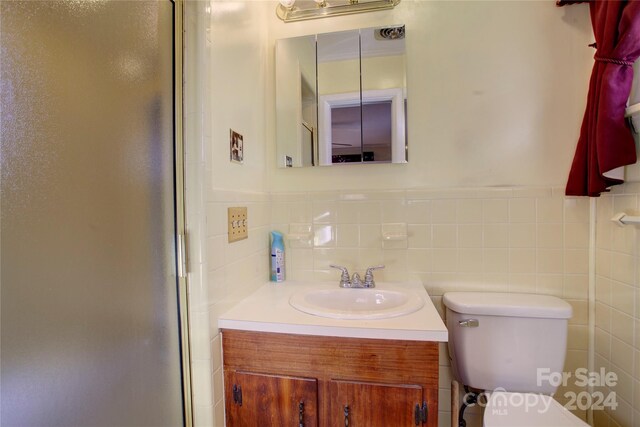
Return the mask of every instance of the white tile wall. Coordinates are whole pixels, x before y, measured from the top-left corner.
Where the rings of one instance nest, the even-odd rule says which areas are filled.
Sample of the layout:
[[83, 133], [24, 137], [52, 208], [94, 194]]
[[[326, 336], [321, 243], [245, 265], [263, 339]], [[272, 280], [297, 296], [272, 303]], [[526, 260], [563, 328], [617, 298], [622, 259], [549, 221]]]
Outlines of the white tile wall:
[[214, 426], [214, 402], [212, 372], [211, 332], [209, 323], [208, 290], [206, 283], [207, 262], [206, 253], [217, 248], [206, 248], [207, 230], [205, 204], [205, 160], [204, 149], [210, 136], [203, 119], [207, 106], [207, 99], [199, 95], [206, 84], [204, 73], [207, 68], [209, 42], [206, 37], [208, 20], [204, 2], [187, 2], [185, 8], [185, 133], [186, 222], [188, 235], [189, 264], [189, 305], [192, 383], [192, 397], [194, 425], [199, 427]]
[[[460, 161], [460, 151], [451, 151], [450, 126], [429, 126], [430, 120], [421, 122], [430, 138], [429, 155], [434, 167], [369, 168], [363, 181], [360, 169], [351, 169], [321, 176], [318, 170], [271, 170], [272, 159], [264, 139], [273, 138], [271, 98], [274, 94], [270, 68], [265, 71], [273, 39], [300, 34], [295, 24], [282, 25], [273, 15], [271, 2], [186, 2], [199, 8], [196, 14], [187, 16], [187, 28], [198, 28], [198, 59], [186, 72], [187, 88], [198, 89], [190, 95], [201, 103], [187, 106], [187, 149], [192, 268], [190, 277], [195, 416], [195, 426], [224, 426], [220, 345], [216, 316], [257, 286], [268, 275], [268, 229], [312, 233], [313, 238], [286, 243], [289, 278], [335, 280], [338, 274], [328, 268], [328, 263], [341, 263], [360, 270], [371, 264], [384, 263], [389, 267], [378, 275], [382, 279], [421, 279], [441, 310], [441, 295], [448, 290], [525, 291], [558, 295], [570, 301], [576, 311], [570, 327], [567, 371], [586, 364], [588, 206], [585, 199], [564, 199], [561, 190], [544, 187], [339, 192], [341, 191], [269, 193], [270, 189], [337, 188], [347, 179], [364, 183], [364, 189], [424, 182], [485, 182], [484, 186], [499, 183], [557, 182], [564, 175], [572, 148], [555, 144], [560, 133], [573, 141], [583, 110], [575, 101], [577, 91], [585, 90], [591, 56], [587, 51], [573, 49], [563, 64], [583, 76], [558, 92], [555, 78], [541, 79], [557, 93], [566, 90], [565, 102], [553, 107], [576, 120], [576, 126], [556, 126], [547, 119], [540, 119], [552, 139], [532, 133], [533, 149], [515, 155], [527, 159], [524, 173], [518, 163], [494, 155], [506, 150], [482, 150], [496, 162], [512, 166], [495, 174], [485, 175], [486, 162], [477, 162], [478, 150], [467, 150], [471, 161]], [[634, 232], [621, 232], [600, 221], [598, 225], [596, 348], [600, 365], [614, 366], [623, 374], [620, 388], [624, 403], [613, 415], [597, 413], [598, 425], [629, 425], [640, 420], [633, 408], [640, 408], [639, 356], [640, 321], [637, 317], [637, 240]], [[477, 4], [479, 14], [467, 14], [462, 22], [456, 7], [468, 9], [469, 5], [408, 1], [396, 10], [400, 19], [417, 30], [436, 17], [435, 25], [459, 25], [444, 29], [461, 35], [456, 41], [469, 50], [466, 32], [484, 26], [482, 15], [496, 17], [489, 7], [499, 8], [505, 24], [511, 25], [513, 16], [521, 16], [524, 6], [534, 29], [541, 25], [564, 36], [555, 38], [582, 46], [591, 33], [587, 9], [576, 7], [566, 10], [574, 26], [557, 19], [557, 10], [534, 4], [503, 5]], [[249, 208], [249, 240], [230, 245], [225, 241], [226, 207], [246, 204]], [[229, 126], [244, 132], [247, 149], [245, 166], [229, 165], [224, 158]], [[531, 67], [531, 57], [511, 63], [537, 75], [536, 67], [551, 58], [547, 43], [529, 31], [522, 40], [541, 53]], [[526, 126], [488, 126], [481, 139], [491, 146], [513, 146], [511, 130]], [[449, 425], [449, 371], [442, 348], [440, 425]], [[609, 198], [614, 210], [637, 207], [638, 184], [632, 184]], [[344, 28], [377, 25], [380, 14], [335, 18]], [[388, 242], [381, 237], [384, 225], [406, 223], [408, 240]], [[435, 124], [451, 118], [432, 116], [435, 111], [422, 101], [413, 104], [415, 114], [427, 115]], [[435, 69], [425, 66], [423, 48], [411, 53], [416, 73]], [[531, 109], [543, 104], [550, 118], [555, 116], [545, 97], [532, 97]], [[414, 81], [419, 86], [423, 82], [466, 81], [442, 75]], [[471, 410], [467, 417], [469, 427], [480, 424], [480, 412]], [[216, 51], [213, 71], [206, 62], [213, 44]], [[264, 24], [269, 21], [269, 43], [264, 44]], [[188, 83], [199, 77], [198, 70], [209, 74], [193, 86]], [[204, 10], [214, 5], [214, 18]], [[211, 31], [211, 19], [218, 20], [215, 31]], [[541, 149], [540, 140], [554, 146]], [[321, 26], [322, 20], [303, 24]], [[599, 210], [607, 211], [605, 197]], [[452, 51], [447, 44], [445, 60]], [[480, 116], [483, 125], [492, 121]]]
[[[221, 343], [217, 322], [218, 316], [268, 280], [269, 270], [269, 256], [270, 204], [268, 195], [264, 193], [234, 192], [219, 190], [209, 193], [202, 214], [204, 225], [199, 232], [204, 236], [197, 239], [206, 242], [201, 249], [203, 262], [199, 263], [192, 260], [190, 278], [190, 315], [194, 424], [199, 427], [224, 426], [223, 385]], [[227, 207], [246, 206], [248, 210], [248, 239], [228, 244], [226, 228], [220, 227], [227, 222]], [[198, 212], [190, 211], [190, 215], [194, 221], [198, 220]], [[197, 242], [190, 241], [190, 247], [197, 252]], [[197, 235], [196, 230], [192, 229], [193, 235]]]
[[[220, 314], [268, 279], [268, 239], [270, 204], [266, 188], [266, 152], [264, 98], [266, 90], [266, 25], [264, 17], [271, 5], [264, 2], [243, 2], [212, 1], [185, 1], [185, 129], [187, 190], [186, 199], [189, 253], [190, 320], [194, 419], [195, 427], [224, 427], [223, 388], [219, 337], [217, 319]], [[231, 206], [248, 206], [249, 238], [232, 244], [227, 243], [227, 210]], [[231, 164], [228, 159], [229, 127], [244, 134], [245, 156], [243, 165]]]
[[[485, 188], [487, 189], [406, 190], [375, 192], [271, 193], [271, 227], [286, 233], [293, 223], [304, 222], [313, 233], [311, 244], [301, 246], [298, 242], [288, 242], [286, 251], [287, 273], [289, 279], [309, 279], [337, 281], [340, 274], [327, 266], [331, 263], [345, 265], [352, 271], [363, 271], [367, 266], [383, 263], [387, 268], [375, 273], [378, 280], [421, 280], [442, 314], [441, 296], [447, 291], [468, 290], [530, 292], [556, 295], [565, 299], [574, 307], [574, 316], [570, 323], [566, 370], [570, 372], [587, 365], [588, 224], [589, 220], [588, 200], [563, 197], [561, 189], [543, 188]], [[447, 356], [443, 350], [440, 389], [440, 425], [445, 426], [450, 422], [450, 376]], [[382, 231], [387, 222], [405, 222], [408, 235], [403, 248], [385, 249]], [[481, 425], [481, 414], [471, 409], [466, 417], [469, 426]]]
[[618, 384], [614, 387], [605, 387], [601, 390], [606, 394], [614, 392], [619, 406], [614, 410], [594, 411], [595, 427], [618, 426], [626, 427], [640, 425], [640, 291], [638, 287], [640, 234], [634, 226], [619, 227], [609, 220], [617, 212], [635, 213], [640, 209], [640, 190], [637, 183], [630, 183], [616, 188], [609, 194], [601, 196], [597, 201], [596, 266], [596, 324], [595, 337], [596, 369], [602, 367], [618, 375]]
[[[329, 269], [328, 263], [340, 263], [361, 271], [368, 265], [383, 263], [388, 267], [377, 275], [380, 280], [421, 280], [442, 313], [441, 294], [450, 290], [520, 291], [558, 295], [570, 302], [575, 309], [570, 328], [566, 371], [586, 366], [587, 332], [587, 275], [588, 205], [582, 201], [562, 197], [559, 191], [532, 189], [531, 192], [482, 189], [473, 192], [473, 198], [452, 198], [449, 191], [404, 191], [377, 193], [323, 193], [321, 197], [313, 193], [278, 193], [274, 194], [224, 191], [211, 191], [206, 204], [207, 237], [206, 302], [211, 347], [209, 384], [194, 386], [196, 394], [205, 398], [196, 398], [196, 425], [223, 426], [222, 378], [219, 336], [217, 332], [217, 316], [259, 286], [268, 276], [268, 232], [272, 229], [313, 232], [310, 242], [287, 242], [287, 275], [291, 279], [337, 280], [337, 273]], [[248, 205], [250, 226], [248, 240], [229, 245], [226, 241], [226, 207]], [[394, 212], [386, 217], [395, 221], [405, 218], [408, 234], [404, 249], [385, 249], [382, 237], [383, 212]], [[599, 347], [616, 345], [617, 363], [629, 363], [628, 348], [623, 345], [634, 338], [633, 329], [623, 330], [614, 334], [598, 333]], [[445, 349], [441, 356], [440, 425], [448, 425], [450, 418], [450, 376]], [[476, 409], [470, 409], [466, 417], [469, 426], [481, 425], [481, 413]], [[194, 363], [194, 376], [206, 371], [207, 364]], [[619, 297], [619, 305], [629, 310], [627, 298]], [[634, 382], [627, 381], [626, 393], [633, 393]], [[600, 303], [599, 310], [606, 308], [610, 318], [612, 310], [608, 305]], [[613, 264], [604, 257], [600, 267]], [[399, 212], [399, 205], [405, 207], [405, 214]], [[622, 324], [627, 318], [614, 318]], [[640, 359], [634, 352], [633, 363]], [[196, 325], [203, 319], [198, 313]]]

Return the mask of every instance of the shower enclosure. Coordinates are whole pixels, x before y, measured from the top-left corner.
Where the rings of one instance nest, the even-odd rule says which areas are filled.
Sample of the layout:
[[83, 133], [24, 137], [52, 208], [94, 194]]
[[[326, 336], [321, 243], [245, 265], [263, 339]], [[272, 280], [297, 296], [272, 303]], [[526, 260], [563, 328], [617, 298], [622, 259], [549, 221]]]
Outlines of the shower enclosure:
[[180, 152], [180, 51], [180, 3], [169, 1], [67, 0], [27, 1], [4, 0], [0, 2], [0, 116], [1, 131], [0, 232], [0, 423], [3, 427], [26, 426], [189, 426], [188, 355], [183, 279], [179, 279], [177, 251], [182, 214]]

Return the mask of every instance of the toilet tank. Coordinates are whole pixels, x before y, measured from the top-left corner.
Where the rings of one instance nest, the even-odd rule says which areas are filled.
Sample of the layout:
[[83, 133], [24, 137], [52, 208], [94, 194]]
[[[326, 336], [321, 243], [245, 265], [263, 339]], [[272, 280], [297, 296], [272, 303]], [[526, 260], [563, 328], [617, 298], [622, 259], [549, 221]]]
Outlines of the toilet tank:
[[500, 388], [512, 392], [533, 392], [549, 394], [554, 392], [557, 386], [547, 379], [550, 372], [562, 372], [566, 353], [568, 319], [572, 316], [572, 307], [563, 300], [552, 296], [531, 294], [476, 292], [451, 292], [444, 294], [443, 301], [446, 307], [446, 322], [449, 333], [448, 349], [454, 377], [462, 384], [483, 390], [493, 390]]

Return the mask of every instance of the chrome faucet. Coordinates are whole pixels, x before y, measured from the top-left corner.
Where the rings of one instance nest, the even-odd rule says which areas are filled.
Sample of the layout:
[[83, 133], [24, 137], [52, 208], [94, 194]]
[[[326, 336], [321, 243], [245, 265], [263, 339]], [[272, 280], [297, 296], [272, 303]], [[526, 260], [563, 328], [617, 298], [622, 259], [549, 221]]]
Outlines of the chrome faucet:
[[367, 288], [374, 288], [375, 286], [375, 282], [373, 274], [373, 270], [382, 269], [386, 267], [384, 265], [380, 265], [378, 266], [370, 267], [366, 270], [364, 282], [364, 287]]
[[356, 271], [350, 279], [349, 273], [346, 267], [331, 264], [330, 267], [338, 269], [342, 272], [339, 286], [343, 288], [375, 288], [375, 282], [373, 272], [375, 270], [384, 268], [384, 265], [376, 266], [367, 268], [363, 282], [360, 277], [360, 276]]
[[342, 274], [341, 275], [340, 284], [339, 286], [343, 288], [349, 288], [351, 287], [351, 283], [349, 275], [349, 273], [346, 267], [344, 267], [336, 265], [331, 264], [330, 267], [333, 268], [341, 270]]
[[351, 281], [351, 287], [354, 288], [363, 288], [364, 286], [363, 282], [362, 282], [358, 273], [356, 272], [354, 273], [353, 273]]

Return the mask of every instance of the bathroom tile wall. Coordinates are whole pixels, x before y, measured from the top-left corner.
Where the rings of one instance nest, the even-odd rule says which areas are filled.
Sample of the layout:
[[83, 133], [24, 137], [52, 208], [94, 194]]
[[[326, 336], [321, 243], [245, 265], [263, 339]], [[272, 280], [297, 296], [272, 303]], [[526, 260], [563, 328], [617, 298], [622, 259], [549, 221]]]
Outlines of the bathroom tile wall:
[[[615, 410], [595, 411], [594, 415], [596, 427], [617, 426], [634, 426], [640, 424], [640, 298], [639, 279], [640, 235], [634, 226], [619, 227], [609, 220], [615, 213], [622, 212], [632, 214], [640, 209], [640, 183], [634, 182], [615, 188], [611, 193], [601, 196], [597, 201], [596, 256], [596, 308], [595, 355], [596, 369], [604, 368], [608, 372], [614, 372], [619, 379], [615, 387], [604, 387], [599, 390], [607, 394], [614, 392], [618, 406]], [[636, 164], [626, 175], [637, 174], [640, 169]]]
[[[280, 23], [272, 16], [269, 31], [271, 40], [305, 34], [382, 25], [398, 22], [406, 24], [409, 140], [410, 163], [406, 165], [380, 165], [270, 170], [273, 226], [303, 239], [289, 242], [288, 265], [289, 278], [336, 280], [338, 273], [328, 269], [328, 263], [341, 263], [361, 271], [369, 265], [384, 263], [388, 267], [377, 275], [382, 279], [420, 279], [439, 307], [442, 294], [449, 290], [508, 290], [556, 294], [571, 302], [575, 312], [570, 328], [567, 371], [587, 366], [588, 201], [562, 197], [563, 190], [550, 188], [564, 183], [585, 107], [575, 100], [585, 99], [592, 59], [589, 53], [577, 47], [593, 42], [587, 7], [557, 9], [540, 2], [430, 2], [405, 0], [389, 14], [365, 14], [333, 20], [330, 30], [319, 20], [300, 25]], [[450, 398], [448, 366], [441, 367], [440, 425], [449, 425]], [[406, 224], [407, 241], [383, 240], [383, 227], [403, 227], [390, 224]], [[469, 426], [482, 424], [478, 413], [466, 416]], [[514, 22], [531, 26], [530, 30], [512, 31]], [[270, 164], [275, 164], [275, 140], [271, 145]], [[275, 123], [275, 111], [267, 110], [268, 123]], [[303, 238], [306, 231], [314, 233], [311, 242]], [[569, 83], [562, 75], [578, 76]], [[413, 190], [425, 186], [436, 190]], [[454, 66], [465, 60], [467, 66]], [[503, 59], [508, 50], [509, 62]]]
[[[189, 292], [194, 421], [196, 427], [224, 427], [224, 415], [220, 339], [217, 322], [218, 315], [262, 284], [268, 277], [268, 239], [270, 203], [266, 185], [265, 93], [267, 31], [264, 18], [270, 5], [264, 2], [224, 1], [185, 1], [186, 42], [185, 63], [186, 202], [189, 257]], [[227, 207], [246, 206], [248, 210], [248, 239], [232, 243], [227, 243]], [[229, 132], [230, 128], [244, 136], [244, 164], [229, 162]]]
[[[205, 172], [207, 237], [206, 247], [207, 271], [206, 275], [208, 314], [212, 350], [213, 426], [224, 426], [223, 382], [222, 378], [220, 338], [217, 321], [219, 315], [264, 283], [268, 276], [268, 241], [270, 206], [266, 181], [266, 158], [265, 117], [267, 28], [264, 18], [271, 10], [268, 2], [224, 1], [213, 0], [211, 4], [210, 24], [211, 58], [208, 78], [210, 90], [205, 91], [210, 102], [209, 115], [211, 138], [210, 143], [205, 145], [207, 163]], [[227, 242], [227, 206], [246, 206], [248, 210], [248, 239], [232, 243]], [[229, 138], [230, 128], [244, 136], [244, 159], [242, 164], [230, 163], [229, 158]]]
[[[211, 41], [210, 62], [207, 79], [209, 87], [204, 92], [210, 104], [204, 119], [209, 125], [210, 138], [204, 145], [205, 168], [204, 181], [206, 228], [206, 271], [203, 283], [206, 287], [207, 321], [210, 330], [212, 406], [212, 420], [201, 425], [224, 426], [224, 416], [221, 344], [216, 317], [257, 288], [268, 278], [269, 200], [266, 184], [266, 150], [265, 127], [266, 58], [267, 28], [264, 20], [269, 4], [264, 2], [216, 1], [204, 4], [210, 5], [210, 24], [207, 36]], [[232, 243], [227, 242], [227, 207], [245, 205], [248, 209], [248, 239]], [[230, 128], [244, 136], [244, 160], [242, 164], [229, 162], [229, 140]]]
[[[203, 217], [205, 221], [201, 253], [190, 254], [197, 258], [190, 261], [190, 319], [194, 418], [195, 426], [224, 426], [223, 389], [221, 346], [217, 320], [220, 315], [256, 289], [268, 279], [269, 269], [269, 258], [268, 241], [270, 205], [267, 193], [235, 192], [217, 190], [210, 192], [204, 207]], [[228, 207], [247, 206], [249, 225], [248, 239], [228, 244], [226, 224]], [[198, 262], [200, 255], [204, 261]]]
[[[614, 387], [604, 387], [599, 390], [607, 395], [614, 392], [618, 406], [615, 410], [594, 411], [595, 427], [620, 426], [624, 427], [640, 425], [640, 288], [640, 235], [637, 228], [633, 226], [620, 227], [609, 220], [613, 215], [622, 212], [629, 214], [640, 214], [640, 164], [625, 167], [626, 183], [601, 196], [597, 201], [596, 246], [595, 369], [603, 368], [608, 372], [614, 372], [618, 377], [618, 384]], [[635, 74], [629, 104], [640, 103], [640, 59], [634, 63]], [[640, 141], [636, 134], [636, 146]]]
[[[570, 322], [566, 372], [587, 366], [587, 315], [589, 224], [588, 199], [565, 198], [562, 189], [550, 188], [493, 188], [426, 190], [315, 192], [271, 193], [271, 219], [273, 228], [289, 234], [295, 239], [287, 242], [286, 260], [288, 280], [310, 280], [337, 281], [340, 273], [329, 268], [330, 263], [347, 266], [350, 271], [363, 271], [368, 266], [384, 264], [387, 268], [376, 272], [376, 280], [420, 280], [442, 314], [441, 296], [448, 291], [504, 291], [527, 292], [555, 295], [566, 299], [573, 307], [574, 315]], [[450, 425], [450, 377], [446, 351], [441, 356], [440, 425]], [[468, 425], [479, 425], [479, 416], [472, 411], [467, 417]], [[387, 236], [397, 240], [384, 240], [386, 230], [392, 230]], [[397, 237], [404, 228], [407, 239]]]
[[[553, 185], [564, 180], [573, 147], [558, 141], [575, 141], [583, 108], [574, 100], [583, 98], [592, 61], [591, 50], [575, 48], [592, 42], [587, 6], [558, 9], [540, 2], [431, 2], [404, 0], [394, 11], [284, 24], [272, 13], [277, 2], [224, 1], [186, 2], [198, 6], [204, 21], [200, 36], [203, 63], [199, 63], [185, 79], [196, 79], [198, 105], [186, 112], [194, 124], [187, 127], [188, 155], [188, 191], [194, 195], [187, 204], [190, 217], [192, 346], [196, 426], [223, 426], [220, 344], [216, 316], [263, 282], [267, 275], [268, 229], [291, 230], [303, 239], [288, 243], [289, 279], [337, 280], [337, 273], [327, 269], [330, 261], [361, 270], [369, 264], [384, 263], [389, 267], [377, 276], [381, 279], [420, 279], [441, 309], [441, 295], [448, 290], [520, 290], [555, 294], [570, 300], [576, 312], [570, 330], [568, 366], [586, 366], [586, 228], [588, 211], [585, 200], [563, 199], [561, 190], [549, 188], [489, 188], [496, 185]], [[406, 23], [408, 34], [409, 117], [412, 160], [408, 165], [374, 165], [350, 168], [275, 170], [275, 100], [273, 52], [274, 39], [312, 33], [388, 24]], [[249, 240], [231, 244], [225, 242], [226, 207], [249, 206]], [[245, 164], [237, 165], [228, 162], [228, 137], [229, 127], [245, 135]], [[445, 350], [441, 354], [441, 425], [449, 425], [449, 374]], [[383, 240], [383, 230], [394, 236], [406, 230], [407, 240]], [[468, 415], [468, 426], [480, 425], [479, 413]], [[444, 188], [469, 185], [486, 187], [468, 190]], [[439, 190], [408, 190], [420, 186], [443, 188]], [[344, 187], [359, 189], [347, 192], [331, 191]], [[396, 187], [400, 190], [377, 191], [371, 189]], [[312, 233], [311, 242], [304, 240], [304, 233]], [[501, 64], [501, 73], [495, 73], [495, 64]], [[573, 75], [571, 82], [558, 76]], [[522, 31], [513, 31], [514, 21]]]
[[[439, 307], [442, 294], [449, 290], [508, 290], [556, 294], [572, 302], [575, 314], [571, 324], [567, 370], [587, 366], [588, 200], [564, 199], [562, 186], [571, 161], [580, 126], [592, 60], [592, 53], [580, 48], [594, 41], [586, 4], [559, 9], [542, 2], [434, 2], [403, 0], [392, 12], [356, 15], [322, 20], [284, 24], [271, 14], [269, 26], [270, 49], [277, 39], [308, 34], [401, 23], [406, 25], [408, 108], [410, 162], [406, 165], [337, 166], [330, 168], [269, 169], [273, 227], [300, 238], [289, 242], [287, 258], [289, 278], [337, 280], [338, 273], [328, 268], [329, 263], [343, 264], [361, 272], [369, 265], [384, 263], [388, 267], [377, 275], [380, 279], [420, 279]], [[449, 371], [445, 365], [441, 370], [441, 425], [449, 425]], [[266, 109], [270, 141], [269, 164], [276, 165], [275, 109]], [[408, 240], [383, 240], [383, 227], [401, 231], [404, 223]], [[478, 415], [468, 414], [468, 425], [480, 425]], [[269, 105], [275, 105], [275, 88], [271, 88]], [[272, 81], [275, 66], [267, 68]], [[566, 75], [577, 77], [568, 82]]]
[[185, 65], [184, 69], [185, 77], [184, 93], [185, 99], [185, 187], [186, 225], [189, 237], [187, 241], [189, 255], [189, 324], [191, 343], [192, 397], [194, 425], [199, 427], [213, 426], [213, 396], [211, 336], [209, 325], [208, 291], [206, 285], [207, 264], [205, 243], [207, 235], [205, 192], [205, 163], [204, 148], [210, 139], [210, 130], [203, 119], [208, 106], [208, 101], [206, 97], [201, 96], [202, 88], [208, 88], [206, 74], [210, 44], [207, 34], [209, 21], [205, 2], [186, 2], [185, 7]]
[[[207, 205], [208, 237], [206, 242], [209, 263], [207, 272], [208, 296], [208, 313], [207, 324], [212, 332], [211, 346], [212, 350], [212, 377], [214, 412], [214, 423], [210, 425], [224, 426], [223, 381], [220, 335], [216, 318], [267, 281], [269, 276], [269, 229], [270, 204], [268, 194], [260, 193], [221, 191], [213, 191]], [[234, 206], [247, 206], [249, 224], [248, 239], [228, 244], [226, 223], [227, 217], [227, 208]]]

